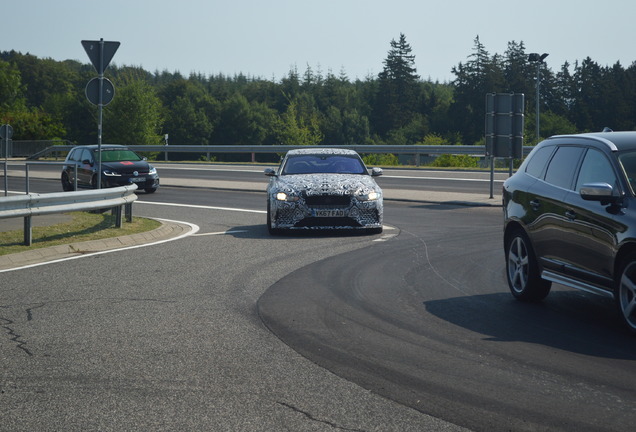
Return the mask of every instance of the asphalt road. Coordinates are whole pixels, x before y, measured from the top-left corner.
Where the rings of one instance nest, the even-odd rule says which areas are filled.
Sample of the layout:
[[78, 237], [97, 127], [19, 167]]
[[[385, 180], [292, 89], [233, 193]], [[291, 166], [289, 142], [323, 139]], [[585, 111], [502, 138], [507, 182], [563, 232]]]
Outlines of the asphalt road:
[[[463, 427], [480, 431], [534, 430], [631, 431], [636, 417], [636, 344], [622, 331], [611, 302], [556, 285], [546, 302], [533, 306], [514, 301], [505, 286], [501, 231], [501, 209], [394, 202], [385, 204], [385, 222], [393, 228], [378, 236], [340, 234], [268, 236], [264, 224], [264, 196], [254, 193], [165, 187], [152, 195], [141, 195], [136, 210], [140, 215], [187, 221], [201, 226], [198, 234], [175, 242], [6, 273], [0, 281], [0, 369], [0, 430], [352, 430], [361, 431], [458, 430]], [[173, 206], [161, 203], [198, 204], [198, 208]]]

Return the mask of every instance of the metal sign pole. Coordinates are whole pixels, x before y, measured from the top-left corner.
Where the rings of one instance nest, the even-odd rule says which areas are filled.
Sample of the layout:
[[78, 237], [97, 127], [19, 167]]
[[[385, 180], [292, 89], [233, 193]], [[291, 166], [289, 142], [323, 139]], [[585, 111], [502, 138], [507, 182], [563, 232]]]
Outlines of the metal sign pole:
[[493, 200], [494, 194], [494, 172], [495, 158], [491, 154], [490, 159], [490, 194], [489, 198]]
[[[8, 167], [7, 169], [8, 162], [8, 158], [9, 148], [13, 131], [12, 127], [8, 124], [0, 126], [0, 139], [4, 140], [5, 146], [5, 152], [4, 175], [4, 180], [5, 196], [9, 195], [8, 194]], [[0, 146], [2, 144], [0, 141]]]
[[5, 148], [5, 153], [4, 174], [4, 182], [5, 196], [8, 196], [8, 174], [7, 170], [8, 158], [8, 139], [4, 139], [2, 140], [6, 143]]
[[98, 113], [98, 155], [97, 184], [97, 188], [101, 190], [102, 164], [102, 153], [101, 149], [102, 143], [103, 99], [103, 84], [104, 76], [103, 72], [104, 66], [104, 58], [103, 54], [104, 48], [104, 42], [103, 38], [100, 38], [99, 51], [100, 64], [98, 77], [99, 79]]
[[[91, 103], [98, 105], [98, 149], [97, 166], [98, 174], [96, 187], [101, 190], [102, 176], [102, 134], [103, 112], [103, 106], [109, 104], [114, 95], [114, 88], [112, 84], [109, 80], [104, 78], [104, 71], [112, 59], [120, 44], [119, 42], [110, 41], [105, 42], [101, 37], [99, 41], [94, 41], [84, 40], [81, 42], [88, 56], [98, 73], [98, 78], [91, 79], [86, 88], [86, 96]], [[104, 95], [105, 89], [108, 94]]]

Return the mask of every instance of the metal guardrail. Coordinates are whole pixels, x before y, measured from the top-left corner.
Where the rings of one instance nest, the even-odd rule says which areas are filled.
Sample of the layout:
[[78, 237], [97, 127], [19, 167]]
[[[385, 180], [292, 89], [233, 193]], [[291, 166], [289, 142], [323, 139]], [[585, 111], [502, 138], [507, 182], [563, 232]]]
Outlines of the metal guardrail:
[[116, 217], [116, 226], [121, 229], [122, 223], [122, 213], [124, 206], [128, 223], [132, 221], [132, 204], [137, 198], [135, 191], [138, 185], [133, 185], [95, 190], [65, 192], [44, 194], [32, 193], [7, 197], [0, 197], [0, 219], [20, 217], [24, 217], [24, 244], [28, 246], [32, 245], [32, 234], [31, 217], [41, 215], [78, 211], [94, 210], [112, 208]]
[[[49, 162], [51, 161], [43, 162], [36, 161], [34, 162], [27, 162], [24, 164], [25, 168], [25, 191], [27, 194], [30, 192], [29, 173], [29, 167], [33, 165], [58, 165], [62, 166], [67, 165], [74, 165], [74, 173], [73, 190], [78, 190], [77, 181], [77, 171], [80, 164], [79, 162], [70, 161], [68, 162]], [[4, 195], [8, 196], [8, 174], [7, 167], [11, 164], [9, 163], [0, 161], [4, 168]]]
[[[346, 145], [342, 146], [327, 146], [336, 148], [351, 149], [363, 154], [411, 154], [415, 156], [416, 162], [419, 162], [420, 156], [445, 154], [487, 156], [485, 146], [452, 145], [437, 146], [419, 145]], [[300, 148], [302, 146], [276, 145], [271, 146], [259, 145], [126, 145], [129, 149], [140, 152], [164, 152], [166, 161], [169, 153], [197, 153], [201, 154], [226, 153], [253, 153], [268, 154], [285, 153], [290, 150]], [[51, 146], [29, 157], [29, 159], [37, 159], [56, 152], [69, 152], [74, 146], [66, 145]], [[523, 146], [524, 157], [532, 150], [532, 146]]]
[[5, 152], [7, 157], [12, 158], [19, 158], [28, 157], [49, 147], [57, 145], [72, 145], [71, 141], [67, 140], [58, 139], [56, 140], [11, 140], [8, 146], [2, 146], [0, 149], [0, 156], [5, 157]]

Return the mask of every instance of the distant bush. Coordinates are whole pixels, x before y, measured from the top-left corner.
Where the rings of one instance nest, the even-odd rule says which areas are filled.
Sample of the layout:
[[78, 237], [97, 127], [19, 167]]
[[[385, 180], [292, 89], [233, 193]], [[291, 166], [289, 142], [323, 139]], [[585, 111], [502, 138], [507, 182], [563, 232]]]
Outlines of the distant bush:
[[479, 158], [467, 155], [458, 155], [442, 154], [434, 160], [430, 166], [437, 167], [455, 167], [478, 168]]
[[399, 165], [398, 157], [394, 154], [370, 154], [363, 156], [364, 163], [368, 166], [395, 166]]
[[419, 145], [440, 146], [446, 145], [450, 145], [451, 143], [446, 139], [437, 134], [427, 134], [420, 143], [416, 143]]

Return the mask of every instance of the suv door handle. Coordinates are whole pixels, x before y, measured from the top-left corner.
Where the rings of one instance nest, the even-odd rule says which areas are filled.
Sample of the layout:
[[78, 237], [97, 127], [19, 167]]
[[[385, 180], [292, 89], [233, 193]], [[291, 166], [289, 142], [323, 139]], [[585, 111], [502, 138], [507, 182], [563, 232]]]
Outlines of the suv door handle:
[[565, 212], [565, 216], [569, 219], [572, 220], [576, 219], [577, 214], [576, 213], [576, 212], [572, 210], [569, 210]]
[[529, 202], [529, 203], [533, 210], [537, 211], [540, 207], [540, 201], [536, 199], [533, 200]]

